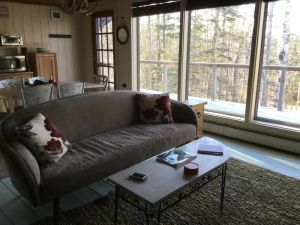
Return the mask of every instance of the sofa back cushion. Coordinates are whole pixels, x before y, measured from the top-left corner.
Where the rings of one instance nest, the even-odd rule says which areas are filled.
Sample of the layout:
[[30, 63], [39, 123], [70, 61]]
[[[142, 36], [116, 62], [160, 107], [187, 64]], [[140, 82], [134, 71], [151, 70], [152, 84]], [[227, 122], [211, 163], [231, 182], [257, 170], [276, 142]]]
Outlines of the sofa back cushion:
[[6, 120], [3, 125], [5, 136], [13, 135], [15, 131], [15, 127], [25, 123], [39, 113], [41, 113], [56, 125], [56, 126], [65, 136], [70, 142], [77, 140], [107, 131], [134, 124], [138, 121], [138, 116], [136, 106], [135, 92], [125, 91], [116, 91], [112, 92], [102, 92], [71, 97], [57, 100], [44, 104], [22, 110], [18, 112]]

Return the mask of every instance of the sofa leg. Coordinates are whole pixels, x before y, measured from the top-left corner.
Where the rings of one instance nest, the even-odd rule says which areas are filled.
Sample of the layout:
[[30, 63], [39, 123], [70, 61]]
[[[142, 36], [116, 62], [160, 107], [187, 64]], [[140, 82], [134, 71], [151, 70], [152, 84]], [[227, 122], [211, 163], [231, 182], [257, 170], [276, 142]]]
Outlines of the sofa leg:
[[60, 199], [58, 198], [56, 199], [54, 199], [53, 202], [53, 225], [58, 225], [59, 215], [59, 211], [60, 211], [59, 207], [59, 203]]

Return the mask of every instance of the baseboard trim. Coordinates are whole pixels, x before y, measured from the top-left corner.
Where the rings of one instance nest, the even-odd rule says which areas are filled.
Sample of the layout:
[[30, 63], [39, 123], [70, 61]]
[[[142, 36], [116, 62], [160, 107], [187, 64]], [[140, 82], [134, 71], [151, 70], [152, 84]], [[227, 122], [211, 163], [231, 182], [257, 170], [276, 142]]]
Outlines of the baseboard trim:
[[300, 154], [300, 142], [297, 141], [284, 138], [276, 137], [278, 136], [269, 135], [263, 132], [259, 132], [243, 129], [238, 128], [233, 126], [208, 122], [206, 121], [204, 125], [204, 131], [211, 133], [218, 134], [224, 136], [241, 140], [261, 145], [270, 147], [284, 151], [293, 153], [298, 154]]

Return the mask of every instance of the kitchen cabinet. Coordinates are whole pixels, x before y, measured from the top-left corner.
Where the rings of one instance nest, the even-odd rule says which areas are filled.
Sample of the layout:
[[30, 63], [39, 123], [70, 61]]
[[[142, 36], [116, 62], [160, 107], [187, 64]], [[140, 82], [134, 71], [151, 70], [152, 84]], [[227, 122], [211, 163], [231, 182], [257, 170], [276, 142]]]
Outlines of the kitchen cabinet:
[[51, 53], [46, 52], [48, 53], [29, 53], [29, 55], [28, 59], [30, 71], [33, 71], [34, 76], [40, 76], [51, 77], [55, 81], [59, 81], [57, 65], [57, 60], [56, 53]]

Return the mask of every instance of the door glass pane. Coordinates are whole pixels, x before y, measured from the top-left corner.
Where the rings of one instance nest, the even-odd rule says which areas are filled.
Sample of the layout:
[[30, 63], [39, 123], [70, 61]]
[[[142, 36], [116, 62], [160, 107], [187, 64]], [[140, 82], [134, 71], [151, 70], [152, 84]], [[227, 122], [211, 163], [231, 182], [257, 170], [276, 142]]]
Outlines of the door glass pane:
[[107, 51], [103, 51], [103, 64], [107, 65], [108, 63], [108, 55]]
[[103, 67], [97, 67], [97, 74], [99, 75], [103, 75]]
[[96, 47], [97, 49], [101, 49], [101, 35], [96, 35]]
[[300, 56], [300, 31], [299, 26], [300, 16], [299, 12], [300, 6], [300, 1], [296, 0], [282, 0], [284, 1], [270, 2], [268, 5], [268, 15], [267, 17], [264, 44], [263, 63], [260, 75], [260, 83], [259, 100], [257, 112], [257, 119], [265, 121], [300, 126]]
[[106, 50], [107, 48], [107, 35], [105, 34], [103, 35], [101, 35], [102, 43], [102, 49]]
[[109, 62], [112, 67], [114, 62], [113, 56], [113, 52], [111, 51], [109, 51]]
[[97, 51], [97, 64], [98, 64], [102, 63], [103, 59], [103, 55], [102, 51]]
[[113, 35], [111, 34], [109, 34], [107, 35], [108, 39], [108, 49], [111, 49], [109, 50], [113, 49]]
[[110, 81], [114, 82], [112, 81], [114, 81], [113, 77], [114, 79], [114, 69], [113, 68], [109, 68], [109, 74], [111, 78], [110, 77]]
[[112, 17], [107, 17], [107, 32], [112, 33]]
[[190, 42], [188, 72], [188, 99], [201, 99], [209, 102], [204, 108], [209, 111], [243, 117], [245, 113], [250, 56], [255, 4], [246, 4], [244, 5], [195, 10], [191, 11], [190, 32]]
[[106, 17], [102, 17], [101, 20], [101, 26], [100, 30], [101, 28], [101, 33], [106, 33], [107, 28], [106, 25]]
[[96, 28], [95, 26], [96, 32], [96, 33], [100, 33], [101, 27], [100, 22], [100, 18], [96, 18], [95, 20], [95, 24]]
[[109, 76], [107, 75], [109, 75], [108, 72], [108, 67], [103, 67], [103, 75]]
[[139, 88], [141, 91], [155, 93], [169, 92], [172, 99], [178, 99], [178, 68], [179, 46], [180, 18], [180, 13], [176, 13], [172, 13], [157, 15], [139, 17], [138, 21], [140, 29], [139, 30], [139, 57], [138, 62], [140, 66], [139, 74], [140, 78]]

